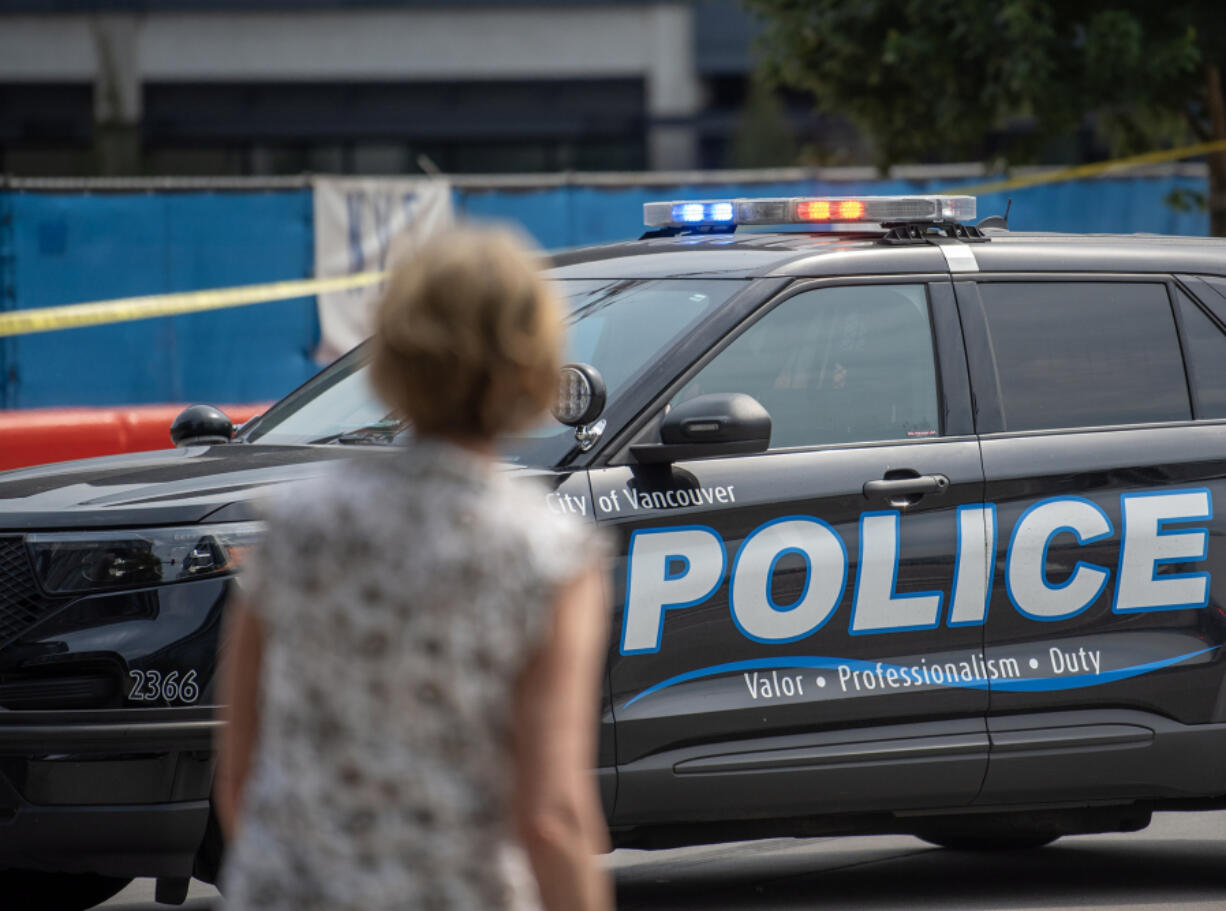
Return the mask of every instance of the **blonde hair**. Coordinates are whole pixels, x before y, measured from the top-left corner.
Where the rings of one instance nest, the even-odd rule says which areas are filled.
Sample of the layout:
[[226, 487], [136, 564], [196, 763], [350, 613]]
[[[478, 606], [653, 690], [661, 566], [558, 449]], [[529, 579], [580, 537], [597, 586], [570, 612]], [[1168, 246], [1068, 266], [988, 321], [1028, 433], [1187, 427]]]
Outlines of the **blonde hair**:
[[547, 409], [556, 393], [562, 328], [562, 309], [542, 279], [530, 247], [507, 229], [458, 227], [434, 235], [392, 269], [377, 309], [371, 372], [375, 390], [422, 433], [487, 438], [524, 428]]

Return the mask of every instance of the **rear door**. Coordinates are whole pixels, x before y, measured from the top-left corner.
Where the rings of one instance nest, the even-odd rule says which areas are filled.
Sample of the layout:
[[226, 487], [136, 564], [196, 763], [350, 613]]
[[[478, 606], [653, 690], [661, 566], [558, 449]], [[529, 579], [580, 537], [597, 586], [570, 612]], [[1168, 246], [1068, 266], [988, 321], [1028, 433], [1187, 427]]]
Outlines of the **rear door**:
[[1002, 672], [991, 683], [992, 760], [981, 800], [986, 803], [1065, 798], [1080, 800], [1157, 793], [1205, 793], [1219, 775], [1218, 743], [1186, 738], [1184, 726], [1222, 720], [1222, 621], [1222, 520], [1215, 517], [1214, 501], [1226, 496], [1226, 338], [1219, 323], [1175, 283], [1160, 276], [1012, 276], [987, 277], [958, 286], [977, 403], [996, 562], [986, 632], [986, 658]]
[[620, 547], [610, 679], [617, 733], [618, 795], [614, 823], [625, 824], [966, 804], [978, 791], [986, 761], [985, 711], [987, 706], [981, 620], [987, 583], [979, 451], [972, 432], [964, 352], [949, 281], [921, 276], [852, 283], [806, 283], [786, 290], [666, 391], [655, 410], [703, 393], [740, 392], [754, 396], [772, 414], [772, 446], [766, 454], [699, 459], [662, 467], [627, 463], [591, 471], [597, 519], [616, 533]]

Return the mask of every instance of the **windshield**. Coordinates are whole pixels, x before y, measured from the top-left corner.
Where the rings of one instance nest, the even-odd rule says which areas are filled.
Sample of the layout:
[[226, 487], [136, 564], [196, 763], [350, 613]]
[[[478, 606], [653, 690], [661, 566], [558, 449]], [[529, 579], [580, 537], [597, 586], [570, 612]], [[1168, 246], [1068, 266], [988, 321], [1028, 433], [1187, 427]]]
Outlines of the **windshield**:
[[[696, 325], [745, 286], [747, 280], [711, 279], [587, 279], [555, 281], [568, 311], [568, 334], [564, 361], [591, 363], [606, 380], [609, 402], [614, 403], [639, 373], [684, 333]], [[285, 443], [359, 443], [392, 441], [407, 431], [375, 394], [369, 383], [366, 345], [353, 350], [261, 417], [243, 437], [246, 442]], [[539, 425], [505, 441], [505, 456], [515, 461], [536, 466], [555, 466], [574, 446], [574, 430], [546, 417]]]

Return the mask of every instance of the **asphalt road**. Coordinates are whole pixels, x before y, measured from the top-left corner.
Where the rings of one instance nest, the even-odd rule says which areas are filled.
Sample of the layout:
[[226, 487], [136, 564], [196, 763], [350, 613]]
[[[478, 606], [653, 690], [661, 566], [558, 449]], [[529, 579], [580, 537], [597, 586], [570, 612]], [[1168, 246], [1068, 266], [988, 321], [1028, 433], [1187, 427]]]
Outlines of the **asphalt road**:
[[[787, 839], [648, 852], [622, 850], [605, 859], [616, 877], [619, 909], [703, 909], [707, 911], [778, 911], [782, 909], [934, 909], [1068, 911], [1075, 909], [1126, 909], [1130, 911], [1222, 911], [1226, 906], [1226, 812], [1158, 815], [1150, 827], [1139, 833], [1070, 837], [1035, 851], [993, 854], [968, 854], [930, 847], [911, 837]], [[157, 911], [151, 881], [138, 881], [104, 906], [109, 911]], [[210, 910], [216, 891], [195, 882], [184, 910]]]

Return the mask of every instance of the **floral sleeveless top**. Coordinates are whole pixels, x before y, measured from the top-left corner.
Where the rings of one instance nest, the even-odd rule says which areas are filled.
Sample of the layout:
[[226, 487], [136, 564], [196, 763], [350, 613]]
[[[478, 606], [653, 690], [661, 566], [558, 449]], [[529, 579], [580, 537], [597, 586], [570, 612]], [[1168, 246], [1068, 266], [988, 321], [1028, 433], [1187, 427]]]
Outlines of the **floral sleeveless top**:
[[531, 909], [539, 906], [534, 882], [510, 832], [512, 684], [541, 638], [556, 587], [581, 572], [599, 554], [593, 529], [551, 514], [542, 488], [448, 443], [421, 439], [390, 456], [349, 460], [323, 478], [286, 488], [270, 507], [268, 537], [242, 577], [246, 599], [264, 627], [260, 724], [238, 837], [228, 852], [222, 887], [229, 911], [338, 911], [342, 909]]

